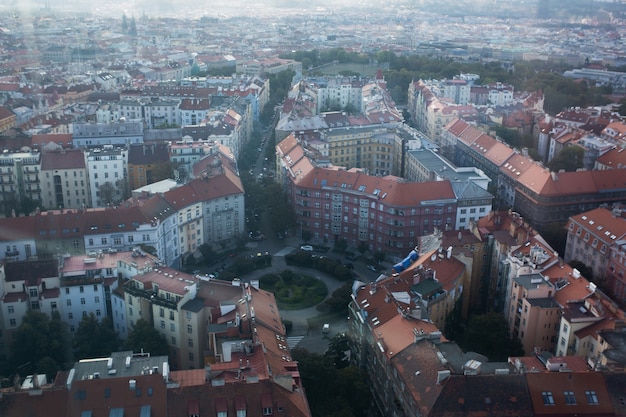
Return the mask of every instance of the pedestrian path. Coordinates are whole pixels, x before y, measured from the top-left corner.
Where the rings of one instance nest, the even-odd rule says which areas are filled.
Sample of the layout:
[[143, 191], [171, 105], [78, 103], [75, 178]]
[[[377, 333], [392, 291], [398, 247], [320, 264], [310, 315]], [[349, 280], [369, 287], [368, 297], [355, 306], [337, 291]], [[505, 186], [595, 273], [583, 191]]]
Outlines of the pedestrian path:
[[296, 347], [304, 337], [305, 336], [290, 336], [292, 337], [287, 337], [287, 341], [289, 349], [292, 349]]
[[279, 257], [283, 257], [286, 255], [290, 253], [294, 250], [294, 247], [290, 246], [287, 246], [278, 252], [273, 255]]

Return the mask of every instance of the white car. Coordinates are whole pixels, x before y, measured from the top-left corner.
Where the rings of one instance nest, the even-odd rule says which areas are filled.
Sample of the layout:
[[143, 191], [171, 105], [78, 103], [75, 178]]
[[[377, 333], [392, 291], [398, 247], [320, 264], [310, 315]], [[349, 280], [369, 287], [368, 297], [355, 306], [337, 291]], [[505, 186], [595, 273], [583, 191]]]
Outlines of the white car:
[[322, 332], [325, 333], [329, 333], [330, 329], [330, 325], [328, 323], [324, 323], [326, 324], [323, 324]]
[[312, 245], [304, 245], [299, 248], [303, 251], [313, 251], [314, 249]]

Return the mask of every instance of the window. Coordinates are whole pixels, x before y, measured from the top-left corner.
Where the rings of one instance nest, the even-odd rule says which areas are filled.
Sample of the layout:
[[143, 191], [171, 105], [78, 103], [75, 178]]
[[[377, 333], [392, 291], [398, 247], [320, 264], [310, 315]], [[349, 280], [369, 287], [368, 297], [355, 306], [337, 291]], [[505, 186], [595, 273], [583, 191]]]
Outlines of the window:
[[106, 398], [110, 398], [111, 391], [110, 388], [105, 388], [104, 391], [104, 397]]
[[81, 305], [85, 305], [86, 303], [86, 302], [85, 298], [82, 298], [80, 299]]
[[69, 298], [67, 301], [66, 299], [66, 304], [67, 306], [71, 306], [71, 301]]
[[264, 416], [271, 415], [272, 415], [272, 408], [270, 407], [264, 407], [263, 410], [263, 414]]
[[14, 314], [14, 306], [8, 306], [8, 313], [10, 314]]
[[576, 401], [575, 397], [574, 392], [570, 391], [565, 391], [564, 393], [565, 401], [566, 405], [576, 405]]
[[193, 329], [192, 331], [192, 325], [187, 325], [187, 333], [192, 333]]
[[10, 319], [10, 326], [12, 327], [16, 327], [16, 319]]
[[170, 325], [170, 330], [173, 332], [177, 331], [176, 330], [175, 325], [176, 324], [172, 323]]
[[189, 361], [194, 361], [194, 354], [191, 352], [190, 351], [188, 355]]
[[69, 313], [68, 314], [68, 319], [71, 320], [73, 319], [73, 313], [71, 312]]
[[147, 390], [147, 394], [148, 396], [152, 396], [153, 392], [153, 388], [152, 387], [148, 387]]
[[593, 405], [598, 405], [599, 403], [597, 395], [595, 391], [585, 391], [585, 394], [588, 404]]
[[172, 345], [176, 345], [176, 337], [172, 336], [171, 339], [171, 343]]
[[544, 405], [554, 405], [554, 400], [553, 395], [551, 391], [543, 391], [542, 394]]

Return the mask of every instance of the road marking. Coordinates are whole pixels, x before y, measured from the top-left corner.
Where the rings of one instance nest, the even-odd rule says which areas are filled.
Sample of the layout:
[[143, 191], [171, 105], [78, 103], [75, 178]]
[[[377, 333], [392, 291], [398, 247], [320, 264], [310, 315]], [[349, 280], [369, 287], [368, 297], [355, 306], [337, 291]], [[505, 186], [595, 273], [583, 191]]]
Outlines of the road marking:
[[295, 348], [298, 344], [304, 337], [305, 336], [293, 336], [287, 338], [287, 341], [289, 349], [291, 349]]

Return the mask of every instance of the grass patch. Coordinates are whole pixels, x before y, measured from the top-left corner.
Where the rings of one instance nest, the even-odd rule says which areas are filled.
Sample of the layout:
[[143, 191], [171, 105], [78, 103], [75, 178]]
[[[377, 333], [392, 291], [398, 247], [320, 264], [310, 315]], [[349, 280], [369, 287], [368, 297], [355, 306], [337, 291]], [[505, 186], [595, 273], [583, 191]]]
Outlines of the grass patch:
[[328, 65], [316, 70], [320, 72], [324, 75], [334, 75], [338, 74], [343, 71], [349, 71], [361, 74], [363, 76], [373, 77], [376, 73], [380, 66], [374, 66], [366, 64], [346, 63], [338, 63], [333, 65]]
[[267, 274], [261, 277], [259, 283], [261, 288], [274, 294], [279, 308], [286, 310], [297, 310], [311, 307], [317, 305], [325, 299], [328, 293], [328, 289], [322, 281], [306, 275], [294, 273], [292, 270], [285, 270], [278, 274]]

